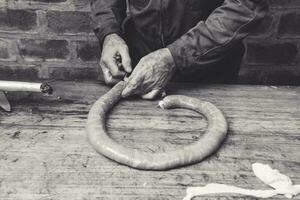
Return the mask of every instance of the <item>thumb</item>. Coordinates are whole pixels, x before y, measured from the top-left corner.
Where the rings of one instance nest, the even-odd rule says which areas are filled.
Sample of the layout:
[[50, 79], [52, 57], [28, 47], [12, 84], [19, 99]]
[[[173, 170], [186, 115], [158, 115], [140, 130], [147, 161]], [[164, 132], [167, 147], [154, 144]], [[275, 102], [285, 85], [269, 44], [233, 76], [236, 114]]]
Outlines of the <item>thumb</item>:
[[121, 48], [119, 51], [120, 54], [122, 59], [122, 64], [124, 68], [124, 69], [127, 73], [131, 73], [132, 72], [132, 68], [131, 59], [130, 57], [128, 48]]
[[113, 85], [119, 82], [120, 80], [113, 78], [111, 74], [107, 68], [106, 67], [104, 63], [102, 63], [101, 68], [103, 73], [104, 79], [106, 84], [111, 85]]
[[148, 100], [152, 100], [156, 98], [161, 94], [161, 90], [157, 89], [155, 89], [146, 94], [142, 95], [142, 99]]
[[[122, 93], [122, 97], [126, 98], [127, 97], [131, 95], [140, 93], [139, 89], [140, 87], [141, 82], [142, 84], [143, 78], [141, 76], [137, 76], [135, 77], [134, 77], [128, 80], [127, 85], [125, 88]], [[133, 73], [132, 75], [134, 75]]]

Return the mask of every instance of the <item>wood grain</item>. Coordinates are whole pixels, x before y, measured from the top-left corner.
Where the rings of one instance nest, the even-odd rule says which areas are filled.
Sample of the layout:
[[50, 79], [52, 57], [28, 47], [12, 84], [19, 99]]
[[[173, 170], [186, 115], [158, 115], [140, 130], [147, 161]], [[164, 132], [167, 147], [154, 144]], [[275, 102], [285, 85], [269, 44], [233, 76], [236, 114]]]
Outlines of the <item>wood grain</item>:
[[[0, 112], [0, 200], [30, 200], [34, 199], [53, 200], [91, 200], [122, 199], [127, 200], [136, 199], [180, 200], [184, 198], [186, 186], [200, 186], [212, 182], [224, 183], [249, 188], [266, 188], [263, 184], [255, 178], [251, 170], [251, 163], [260, 162], [268, 164], [291, 177], [295, 183], [300, 183], [300, 87], [278, 87], [256, 86], [226, 85], [185, 85], [173, 84], [168, 89], [169, 94], [183, 94], [209, 101], [217, 105], [225, 114], [229, 122], [229, 136], [220, 151], [203, 162], [198, 164], [165, 172], [155, 172], [139, 171], [118, 164], [103, 157], [95, 152], [88, 143], [85, 132], [85, 123], [88, 111], [91, 105], [98, 97], [110, 89], [97, 83], [86, 82], [82, 83], [72, 82], [53, 82], [56, 94], [51, 97], [45, 97], [38, 94], [20, 93], [10, 93], [8, 97], [12, 103], [13, 113]], [[196, 141], [200, 138], [199, 132], [204, 132], [207, 125], [206, 120], [192, 111], [178, 109], [167, 111], [157, 108], [157, 101], [127, 100], [122, 102], [111, 112], [108, 122], [108, 132], [117, 142], [128, 147], [150, 152], [168, 151]], [[209, 196], [195, 199], [254, 199], [248, 197], [222, 195], [217, 197]], [[280, 195], [277, 199], [283, 199]]]

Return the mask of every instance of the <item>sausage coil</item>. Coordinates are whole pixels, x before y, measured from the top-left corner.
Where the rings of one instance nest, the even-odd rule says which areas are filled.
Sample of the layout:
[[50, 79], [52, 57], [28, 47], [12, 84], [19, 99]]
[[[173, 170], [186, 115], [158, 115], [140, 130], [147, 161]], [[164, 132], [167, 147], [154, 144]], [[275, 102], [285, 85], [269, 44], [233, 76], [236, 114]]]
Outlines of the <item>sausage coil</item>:
[[95, 102], [89, 112], [86, 128], [89, 140], [91, 144], [97, 152], [117, 162], [137, 169], [148, 170], [166, 170], [184, 166], [199, 162], [201, 161], [213, 153], [219, 148], [226, 137], [228, 127], [225, 117], [219, 109], [211, 103], [198, 100], [199, 99], [184, 96], [176, 95], [167, 96], [160, 102], [160, 106], [164, 109], [181, 108], [189, 109], [199, 113], [206, 117], [208, 122], [208, 127], [205, 133], [197, 142], [174, 151], [159, 153], [149, 153], [127, 148], [119, 144], [108, 136], [106, 128], [106, 116], [109, 110], [118, 103], [121, 98], [121, 94], [125, 86], [125, 82], [120, 82]]

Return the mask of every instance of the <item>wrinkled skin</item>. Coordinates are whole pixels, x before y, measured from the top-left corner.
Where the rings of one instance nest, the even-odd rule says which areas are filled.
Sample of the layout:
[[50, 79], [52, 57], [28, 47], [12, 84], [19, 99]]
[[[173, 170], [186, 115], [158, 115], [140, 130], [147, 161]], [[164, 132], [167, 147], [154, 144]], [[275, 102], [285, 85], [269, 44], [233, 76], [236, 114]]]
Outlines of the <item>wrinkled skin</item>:
[[[137, 65], [130, 76], [127, 81], [127, 86], [124, 90], [122, 94], [123, 97], [127, 97], [133, 95], [139, 95], [146, 99], [153, 99], [162, 94], [164, 88], [168, 82], [171, 78], [175, 71], [175, 64], [172, 56], [168, 48], [163, 48], [149, 54], [143, 57]], [[109, 34], [104, 40], [102, 53], [100, 61], [100, 66], [103, 72], [105, 83], [109, 85], [113, 85], [119, 82], [124, 79], [125, 75], [131, 73], [132, 69], [130, 56], [128, 47], [126, 43], [119, 35], [115, 34]]]
[[127, 81], [127, 85], [123, 91], [122, 94], [123, 97], [127, 97], [131, 95], [141, 95], [145, 99], [151, 99], [155, 98], [159, 95], [161, 95], [164, 88], [169, 81], [173, 75], [175, 71], [175, 64], [172, 56], [170, 52], [167, 48], [163, 48], [153, 52], [143, 57], [140, 61], [135, 68]]
[[[99, 63], [103, 73], [106, 84], [111, 85], [113, 85], [117, 83], [123, 79], [126, 73], [131, 73], [132, 69], [131, 64], [131, 59], [130, 59], [128, 46], [122, 38], [116, 34], [111, 34], [107, 36], [106, 36], [103, 43], [102, 55], [101, 56], [100, 63]], [[116, 57], [120, 57], [120, 61], [118, 62], [116, 61]]]

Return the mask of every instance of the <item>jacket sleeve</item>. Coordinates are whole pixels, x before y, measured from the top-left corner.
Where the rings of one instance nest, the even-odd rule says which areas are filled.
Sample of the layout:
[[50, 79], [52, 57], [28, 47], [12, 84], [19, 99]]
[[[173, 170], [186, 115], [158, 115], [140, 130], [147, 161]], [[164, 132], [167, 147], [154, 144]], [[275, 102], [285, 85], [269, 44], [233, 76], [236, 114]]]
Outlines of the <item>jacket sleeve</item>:
[[125, 0], [91, 0], [91, 15], [90, 15], [94, 31], [101, 45], [106, 35], [113, 33], [121, 34], [121, 24], [126, 14], [126, 5]]
[[226, 52], [233, 46], [247, 36], [247, 35], [267, 13], [268, 7], [264, 0], [225, 0], [223, 4], [212, 12], [212, 14], [208, 17], [206, 21], [201, 21], [194, 27], [181, 37], [171, 44], [168, 47], [172, 54], [176, 65], [179, 70], [187, 67], [200, 66], [206, 63], [210, 63], [220, 59], [225, 56]]

